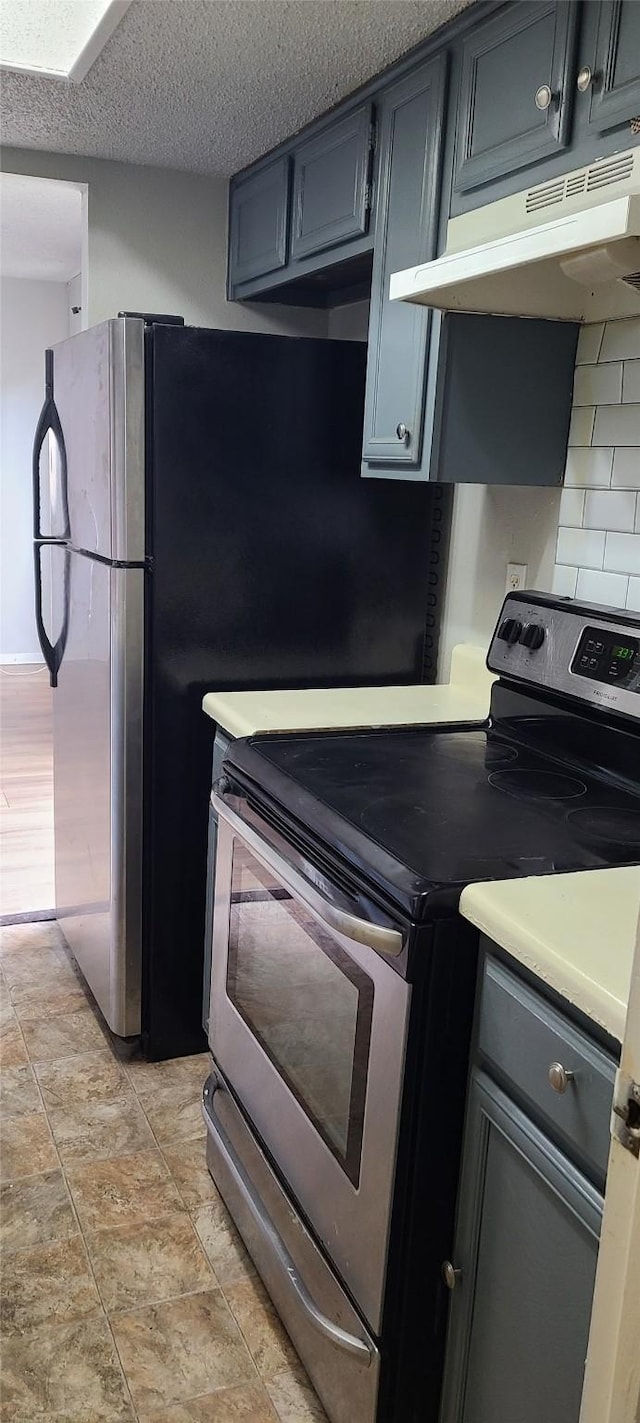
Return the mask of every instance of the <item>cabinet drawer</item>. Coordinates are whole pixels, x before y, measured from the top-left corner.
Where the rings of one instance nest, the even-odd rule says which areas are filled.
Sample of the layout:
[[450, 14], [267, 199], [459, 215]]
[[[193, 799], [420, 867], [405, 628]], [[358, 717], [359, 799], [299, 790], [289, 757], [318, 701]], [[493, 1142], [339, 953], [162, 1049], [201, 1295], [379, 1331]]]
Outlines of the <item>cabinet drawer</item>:
[[[616, 1065], [613, 1060], [521, 980], [489, 955], [485, 961], [482, 982], [478, 1045], [487, 1066], [508, 1081], [510, 1090], [521, 1097], [559, 1139], [567, 1151], [600, 1181], [605, 1178], [610, 1141], [609, 1128]], [[562, 1092], [552, 1085], [549, 1074], [551, 1064], [558, 1064], [573, 1075]]]

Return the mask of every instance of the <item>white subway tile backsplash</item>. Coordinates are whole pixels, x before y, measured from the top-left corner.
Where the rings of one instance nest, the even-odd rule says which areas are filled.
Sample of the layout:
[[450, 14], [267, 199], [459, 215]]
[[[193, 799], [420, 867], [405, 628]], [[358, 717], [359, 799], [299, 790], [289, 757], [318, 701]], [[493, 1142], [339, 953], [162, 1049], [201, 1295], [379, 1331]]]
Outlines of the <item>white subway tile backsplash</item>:
[[553, 591], [559, 596], [582, 598], [586, 601], [624, 607], [640, 612], [640, 317], [582, 327], [578, 339], [573, 401], [564, 485], [561, 497]]
[[614, 450], [613, 459], [613, 468], [611, 484], [615, 488], [640, 489], [640, 449], [634, 448], [622, 448]]
[[592, 440], [593, 446], [636, 447], [640, 446], [640, 403], [626, 405], [608, 406], [599, 406], [596, 411]]
[[640, 316], [618, 321], [607, 322], [598, 357], [599, 361], [614, 361], [628, 359], [640, 358]]
[[620, 533], [615, 532], [606, 534], [606, 540], [604, 562], [605, 570], [636, 575], [640, 575], [640, 535], [633, 533]]
[[554, 569], [552, 585], [552, 592], [559, 597], [567, 597], [571, 598], [575, 597], [578, 572], [577, 568], [564, 565], [557, 565]]
[[556, 560], [558, 564], [565, 564], [594, 569], [601, 569], [603, 565], [605, 546], [605, 532], [599, 531], [560, 527], [558, 533]]
[[[632, 533], [634, 529], [637, 497], [633, 491], [589, 490], [585, 496], [583, 524], [585, 528]], [[560, 522], [565, 522], [562, 517], [562, 505], [561, 503]]]
[[612, 448], [589, 449], [568, 449], [565, 473], [565, 486], [584, 488], [608, 488], [611, 483], [611, 475], [614, 452]]
[[583, 523], [583, 517], [585, 502], [585, 491], [575, 488], [563, 488], [560, 502], [559, 525], [580, 528]]
[[627, 595], [629, 578], [620, 574], [582, 569], [578, 573], [576, 592], [576, 597], [585, 601], [624, 608]]
[[623, 388], [622, 399], [624, 403], [629, 403], [640, 402], [640, 359], [630, 361], [626, 361], [623, 366]]
[[623, 366], [621, 362], [610, 362], [605, 364], [576, 366], [573, 393], [573, 407], [596, 406], [621, 403], [622, 397]]
[[568, 443], [569, 448], [589, 446], [591, 441], [595, 416], [595, 407], [582, 407], [572, 409], [570, 420]]
[[576, 360], [576, 364], [592, 363], [598, 360], [604, 333], [604, 323], [594, 323], [581, 326], [578, 338]]

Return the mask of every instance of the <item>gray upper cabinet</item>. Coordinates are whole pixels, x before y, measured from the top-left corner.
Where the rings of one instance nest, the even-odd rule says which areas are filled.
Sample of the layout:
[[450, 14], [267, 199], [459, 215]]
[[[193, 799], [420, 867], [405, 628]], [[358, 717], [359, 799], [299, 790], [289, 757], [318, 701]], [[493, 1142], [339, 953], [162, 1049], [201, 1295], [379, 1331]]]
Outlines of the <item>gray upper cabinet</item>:
[[573, 1423], [578, 1423], [601, 1222], [602, 1200], [598, 1191], [488, 1077], [472, 1074], [453, 1266], [460, 1271], [451, 1299], [447, 1361], [441, 1423]]
[[457, 122], [454, 192], [464, 193], [563, 151], [568, 146], [575, 87], [574, 60], [579, 6], [574, 0], [519, 0], [469, 31], [462, 43], [462, 70]]
[[430, 259], [435, 255], [439, 210], [439, 191], [446, 71], [446, 57], [440, 54], [384, 91], [380, 131], [380, 168], [376, 240], [373, 265], [366, 390], [363, 457], [369, 464], [411, 468], [420, 465], [423, 436], [425, 387], [431, 314], [427, 308], [389, 301], [390, 273]]
[[627, 123], [634, 117], [640, 118], [640, 0], [600, 0], [596, 47], [592, 62], [587, 63], [581, 72], [580, 78], [590, 96], [589, 125], [592, 130], [603, 132]]
[[293, 259], [307, 257], [345, 243], [366, 233], [369, 219], [370, 197], [369, 169], [374, 140], [373, 113], [371, 104], [363, 104], [342, 119], [333, 123], [295, 149], [293, 161], [293, 219], [291, 253]]
[[274, 160], [263, 168], [234, 181], [230, 197], [229, 271], [228, 278], [230, 292], [241, 284], [283, 268], [287, 261], [290, 164], [289, 156], [285, 156]]

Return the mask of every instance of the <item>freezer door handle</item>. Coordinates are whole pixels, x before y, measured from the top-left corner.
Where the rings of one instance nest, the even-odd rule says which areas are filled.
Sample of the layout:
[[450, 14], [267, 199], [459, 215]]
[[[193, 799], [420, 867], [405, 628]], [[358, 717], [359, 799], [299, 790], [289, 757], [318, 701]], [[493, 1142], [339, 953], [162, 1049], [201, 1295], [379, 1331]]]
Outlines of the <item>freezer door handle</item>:
[[44, 625], [42, 586], [42, 550], [48, 546], [61, 547], [54, 541], [42, 540], [34, 544], [35, 606], [35, 612], [37, 633], [44, 660], [49, 673], [50, 686], [54, 689], [57, 685], [57, 676], [63, 659], [68, 637], [70, 603], [69, 592], [70, 577], [69, 562], [69, 554], [66, 548], [62, 549], [63, 561], [63, 615], [61, 629], [55, 644], [50, 641]]
[[207, 1130], [213, 1137], [245, 1206], [249, 1212], [256, 1228], [280, 1269], [282, 1279], [289, 1287], [308, 1320], [322, 1336], [338, 1348], [357, 1358], [364, 1368], [368, 1368], [372, 1361], [371, 1351], [364, 1341], [341, 1328], [321, 1312], [300, 1276], [298, 1270], [283, 1241], [257, 1194], [251, 1181], [227, 1134], [215, 1114], [214, 1101], [215, 1094], [222, 1089], [222, 1082], [213, 1072], [208, 1079], [203, 1092], [203, 1116]]
[[[69, 519], [66, 448], [61, 424], [54, 398], [53, 385], [53, 350], [48, 348], [45, 352], [45, 399], [35, 432], [32, 459], [33, 507], [33, 535], [35, 540], [64, 541], [70, 539], [70, 523]], [[59, 498], [62, 512], [62, 530], [56, 534], [43, 532], [41, 525], [41, 481], [40, 460], [42, 449], [49, 433], [55, 442], [58, 453], [59, 486], [54, 491], [54, 498]]]

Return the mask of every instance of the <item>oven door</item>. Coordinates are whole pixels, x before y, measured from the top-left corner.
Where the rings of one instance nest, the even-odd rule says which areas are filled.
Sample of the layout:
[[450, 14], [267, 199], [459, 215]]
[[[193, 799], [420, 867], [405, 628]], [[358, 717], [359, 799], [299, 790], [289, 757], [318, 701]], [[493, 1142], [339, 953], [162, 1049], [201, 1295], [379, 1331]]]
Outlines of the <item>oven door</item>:
[[406, 934], [368, 899], [352, 897], [328, 880], [251, 809], [249, 824], [243, 812], [244, 801], [212, 797], [219, 817], [216, 872], [209, 1041], [215, 1059], [272, 1158], [282, 1178], [374, 1332], [380, 1333], [410, 995], [410, 987], [390, 961], [401, 952]]

